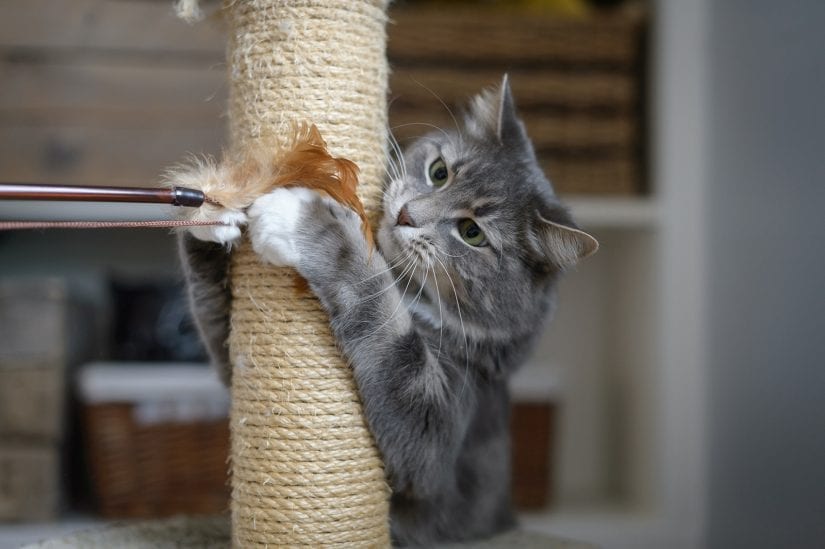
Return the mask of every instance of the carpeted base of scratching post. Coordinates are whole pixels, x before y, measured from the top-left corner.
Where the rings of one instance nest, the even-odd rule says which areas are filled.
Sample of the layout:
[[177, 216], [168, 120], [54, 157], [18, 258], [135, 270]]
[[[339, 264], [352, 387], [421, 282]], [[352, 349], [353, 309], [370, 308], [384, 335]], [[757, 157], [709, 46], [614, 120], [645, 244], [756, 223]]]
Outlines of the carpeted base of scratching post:
[[[140, 522], [125, 524], [115, 524], [105, 528], [80, 532], [75, 534], [27, 546], [21, 549], [37, 549], [102, 548], [126, 547], [133, 549], [226, 549], [231, 542], [229, 518], [223, 517], [211, 517], [201, 518], [179, 517], [174, 519]], [[516, 530], [488, 540], [439, 546], [444, 549], [592, 549], [597, 546], [526, 531]]]

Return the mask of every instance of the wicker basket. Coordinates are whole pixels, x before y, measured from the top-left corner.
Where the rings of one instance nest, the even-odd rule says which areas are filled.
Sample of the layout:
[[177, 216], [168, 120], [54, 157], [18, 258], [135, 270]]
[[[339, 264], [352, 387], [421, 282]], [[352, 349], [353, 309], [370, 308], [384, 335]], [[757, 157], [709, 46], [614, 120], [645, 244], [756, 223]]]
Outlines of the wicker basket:
[[422, 132], [423, 122], [451, 128], [454, 123], [446, 106], [460, 105], [484, 87], [499, 82], [503, 73], [509, 73], [516, 101], [542, 163], [559, 193], [635, 194], [643, 192], [643, 47], [645, 27], [643, 16], [637, 12], [622, 12], [584, 18], [560, 18], [535, 10], [459, 6], [446, 4], [396, 9], [392, 14], [395, 24], [390, 26], [388, 52], [392, 63], [390, 124], [400, 141]]
[[520, 510], [531, 510], [542, 509], [552, 503], [554, 481], [553, 476], [553, 466], [557, 409], [556, 403], [551, 401], [514, 402], [511, 411], [511, 425], [512, 495], [513, 505]]
[[97, 364], [85, 367], [81, 373], [80, 383], [84, 406], [85, 435], [91, 475], [100, 513], [107, 518], [160, 517], [181, 514], [215, 514], [227, 511], [229, 498], [228, 477], [229, 432], [227, 414], [228, 395], [210, 369], [196, 366], [130, 366]]
[[512, 401], [510, 424], [511, 432], [512, 490], [512, 502], [517, 509], [527, 511], [545, 508], [553, 504], [555, 489], [554, 471], [556, 467], [557, 420], [561, 409], [563, 391], [559, 379], [559, 370], [544, 364], [527, 364], [514, 375], [509, 384]]

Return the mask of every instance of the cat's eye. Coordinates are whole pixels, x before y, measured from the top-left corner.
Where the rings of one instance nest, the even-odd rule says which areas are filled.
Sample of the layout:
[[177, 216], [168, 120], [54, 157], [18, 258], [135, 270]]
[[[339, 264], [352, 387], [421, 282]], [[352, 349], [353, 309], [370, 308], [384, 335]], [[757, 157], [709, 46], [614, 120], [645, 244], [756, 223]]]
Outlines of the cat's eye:
[[439, 157], [429, 166], [428, 175], [429, 180], [435, 188], [439, 188], [445, 185], [449, 179], [449, 171], [446, 164], [443, 159]]
[[459, 233], [463, 240], [468, 244], [475, 247], [479, 247], [487, 245], [487, 241], [484, 233], [472, 219], [463, 219], [459, 222], [458, 227]]

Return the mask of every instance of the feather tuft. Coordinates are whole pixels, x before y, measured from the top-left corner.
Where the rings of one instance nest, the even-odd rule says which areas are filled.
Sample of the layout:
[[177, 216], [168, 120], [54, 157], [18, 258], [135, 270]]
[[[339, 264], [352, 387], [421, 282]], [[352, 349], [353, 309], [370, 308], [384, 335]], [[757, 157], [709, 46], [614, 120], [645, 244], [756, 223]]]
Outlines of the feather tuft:
[[371, 249], [374, 245], [371, 227], [364, 208], [356, 193], [358, 181], [358, 168], [355, 163], [347, 159], [334, 157], [328, 152], [325, 142], [316, 126], [303, 124], [297, 128], [291, 149], [280, 159], [278, 174], [272, 187], [304, 187], [326, 195], [356, 212], [361, 220], [363, 233]]
[[[360, 218], [364, 235], [371, 249], [374, 249], [373, 233], [364, 208], [356, 192], [359, 171], [357, 165], [348, 159], [333, 157], [327, 149], [326, 143], [316, 125], [304, 123], [293, 125], [291, 136], [283, 147], [271, 139], [261, 138], [240, 155], [234, 157], [225, 154], [220, 164], [210, 157], [192, 155], [184, 162], [166, 171], [162, 182], [168, 186], [181, 186], [200, 190], [207, 196], [207, 203], [202, 208], [222, 208], [242, 212], [259, 197], [279, 187], [305, 187], [328, 196], [353, 210]], [[200, 217], [197, 210], [187, 213], [193, 219]]]

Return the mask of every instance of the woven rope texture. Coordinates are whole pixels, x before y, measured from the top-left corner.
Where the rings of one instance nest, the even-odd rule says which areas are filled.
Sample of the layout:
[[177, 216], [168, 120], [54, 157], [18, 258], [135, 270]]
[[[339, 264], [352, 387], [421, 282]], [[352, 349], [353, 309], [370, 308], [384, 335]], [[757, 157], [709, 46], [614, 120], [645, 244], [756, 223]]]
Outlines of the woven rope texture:
[[[341, 358], [329, 329], [328, 318], [313, 295], [296, 290], [294, 271], [264, 266], [246, 241], [233, 255], [231, 282], [233, 296], [230, 347], [234, 366], [231, 417], [232, 500], [233, 546], [313, 546], [388, 547], [388, 493], [381, 461], [365, 422], [351, 372]], [[371, 215], [378, 211], [385, 155], [387, 66], [385, 56], [386, 1], [309, 0], [250, 0], [228, 2], [226, 8], [229, 25], [230, 128], [233, 148], [238, 150], [257, 138], [287, 136], [292, 123], [305, 121], [317, 124], [333, 155], [353, 159], [361, 169], [359, 195]]]

